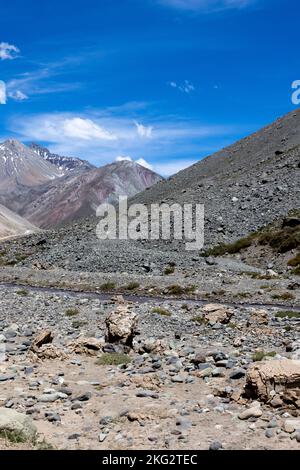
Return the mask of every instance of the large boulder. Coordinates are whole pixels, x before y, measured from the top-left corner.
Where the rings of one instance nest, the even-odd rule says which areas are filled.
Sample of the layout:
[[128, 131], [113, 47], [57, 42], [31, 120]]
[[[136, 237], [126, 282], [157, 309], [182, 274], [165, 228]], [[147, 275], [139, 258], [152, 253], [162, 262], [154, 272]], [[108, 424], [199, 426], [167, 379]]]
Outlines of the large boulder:
[[257, 398], [264, 402], [268, 402], [272, 404], [272, 402], [280, 400], [285, 403], [293, 405], [300, 409], [300, 361], [287, 359], [283, 359], [281, 360], [273, 360], [254, 364], [248, 369], [246, 381], [246, 390], [247, 394], [254, 398]]
[[204, 313], [204, 317], [209, 323], [213, 323], [213, 324], [217, 323], [226, 324], [230, 322], [230, 320], [234, 314], [233, 310], [223, 305], [213, 304], [207, 304], [200, 310]]
[[52, 331], [50, 330], [44, 330], [37, 334], [33, 341], [30, 349], [34, 351], [38, 349], [43, 345], [52, 343], [54, 337]]
[[137, 314], [132, 311], [130, 311], [127, 305], [120, 304], [112, 313], [110, 313], [106, 319], [107, 333], [106, 338], [107, 342], [112, 343], [120, 343], [124, 345], [132, 347], [134, 337], [137, 331]]
[[27, 415], [18, 412], [12, 409], [4, 408], [0, 408], [0, 433], [4, 436], [8, 435], [6, 436], [10, 439], [16, 439], [24, 441], [33, 441], [37, 433], [37, 429], [31, 418]]
[[250, 314], [250, 316], [247, 323], [247, 326], [251, 326], [256, 327], [263, 325], [268, 325], [269, 321], [269, 319], [267, 311], [263, 309], [259, 309], [257, 310], [253, 310]]
[[104, 341], [101, 339], [80, 337], [68, 345], [68, 349], [72, 352], [79, 354], [92, 355], [90, 356], [96, 355], [101, 351], [103, 346], [104, 346]]

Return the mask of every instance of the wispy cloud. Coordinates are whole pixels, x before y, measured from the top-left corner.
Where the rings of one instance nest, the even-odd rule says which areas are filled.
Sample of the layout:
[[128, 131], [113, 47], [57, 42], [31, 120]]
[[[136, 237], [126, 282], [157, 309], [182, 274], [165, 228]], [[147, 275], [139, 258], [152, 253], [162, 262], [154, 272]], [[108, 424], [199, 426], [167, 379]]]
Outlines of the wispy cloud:
[[[77, 117], [62, 120], [61, 124], [61, 131], [66, 138], [75, 138], [85, 140], [105, 140], [112, 141], [118, 138], [112, 133], [100, 126], [90, 119], [85, 119]], [[56, 131], [58, 130], [56, 127]]]
[[6, 104], [6, 86], [5, 82], [1, 81], [0, 82], [0, 104], [2, 105]]
[[[139, 120], [135, 123], [130, 113], [126, 116], [117, 116], [106, 109], [79, 114], [67, 113], [55, 113], [31, 115], [13, 115], [8, 123], [10, 134], [24, 142], [35, 141], [46, 145], [55, 153], [81, 157], [89, 160], [96, 165], [102, 165], [120, 158], [129, 158], [133, 160], [152, 167], [156, 171], [164, 175], [172, 173], [175, 165], [177, 170], [200, 158], [203, 153], [208, 154], [227, 143], [231, 136], [242, 130], [237, 126], [207, 125], [191, 120], [186, 120], [177, 116], [160, 116], [150, 119], [149, 115], [140, 116]], [[137, 129], [137, 123], [142, 126], [140, 134]], [[139, 124], [146, 121], [147, 125]]]
[[7, 88], [9, 95], [13, 97], [15, 95], [21, 93], [27, 97], [39, 95], [68, 92], [73, 91], [80, 88], [82, 84], [75, 82], [70, 83], [56, 80], [61, 76], [67, 72], [69, 66], [77, 64], [80, 59], [71, 57], [69, 58], [65, 58], [60, 61], [42, 65], [35, 70], [28, 72], [21, 73], [16, 77], [7, 82]]
[[257, 0], [157, 0], [160, 4], [178, 9], [191, 11], [196, 12], [213, 12], [231, 9], [240, 9], [244, 8], [253, 4]]
[[0, 45], [0, 60], [11, 60], [15, 59], [20, 51], [16, 46], [5, 42], [1, 42]]
[[20, 102], [24, 101], [28, 99], [28, 96], [26, 94], [19, 90], [14, 90], [16, 91], [10, 91], [8, 94], [9, 98], [11, 98], [16, 101]]
[[138, 135], [143, 138], [152, 138], [153, 128], [152, 126], [145, 126], [135, 121], [135, 125], [137, 130]]
[[174, 81], [168, 82], [168, 85], [172, 88], [176, 89], [183, 93], [189, 94], [195, 91], [196, 89], [193, 83], [192, 83], [188, 80], [184, 80], [184, 82], [182, 83], [178, 83]]

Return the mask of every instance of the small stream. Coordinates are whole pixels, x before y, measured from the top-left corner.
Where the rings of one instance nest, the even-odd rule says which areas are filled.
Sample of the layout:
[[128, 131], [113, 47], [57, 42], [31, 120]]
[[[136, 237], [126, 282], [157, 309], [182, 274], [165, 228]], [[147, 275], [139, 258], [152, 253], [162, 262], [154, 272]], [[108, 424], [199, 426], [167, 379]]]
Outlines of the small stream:
[[31, 286], [26, 284], [8, 283], [0, 283], [0, 287], [3, 287], [7, 289], [27, 289], [32, 291], [60, 295], [66, 295], [72, 297], [83, 297], [95, 298], [104, 301], [110, 300], [118, 295], [123, 295], [124, 300], [136, 303], [159, 302], [169, 302], [178, 303], [195, 304], [201, 306], [213, 303], [233, 307], [260, 308], [276, 309], [294, 311], [300, 313], [300, 305], [292, 305], [276, 303], [270, 303], [232, 302], [223, 301], [223, 302], [212, 300], [195, 299], [179, 297], [157, 296], [151, 296], [135, 294], [126, 294], [119, 292], [102, 293], [100, 292], [72, 290], [47, 287]]

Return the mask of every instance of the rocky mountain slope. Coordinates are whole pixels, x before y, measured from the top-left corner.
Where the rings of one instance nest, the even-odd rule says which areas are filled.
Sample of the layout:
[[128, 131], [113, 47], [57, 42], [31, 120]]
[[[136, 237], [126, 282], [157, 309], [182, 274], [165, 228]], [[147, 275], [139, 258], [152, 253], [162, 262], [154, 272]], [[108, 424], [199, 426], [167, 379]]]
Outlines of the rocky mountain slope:
[[27, 235], [31, 233], [35, 232], [39, 229], [32, 224], [18, 215], [14, 213], [5, 207], [0, 204], [0, 240], [9, 237], [13, 237], [23, 235]]
[[66, 174], [72, 172], [83, 172], [88, 171], [96, 167], [87, 161], [77, 158], [62, 156], [55, 154], [50, 152], [50, 150], [37, 144], [38, 143], [31, 143], [30, 147], [35, 153], [47, 161], [56, 166], [62, 171]]
[[30, 192], [31, 203], [25, 204], [21, 212], [24, 217], [41, 227], [48, 228], [67, 222], [91, 215], [95, 215], [96, 209], [99, 204], [106, 202], [112, 203], [117, 201], [119, 196], [125, 195], [130, 197], [161, 180], [161, 177], [152, 171], [130, 161], [122, 161], [111, 164], [77, 175], [65, 177], [63, 180], [49, 184], [46, 189], [38, 196], [38, 190]]
[[270, 125], [255, 133], [180, 172], [168, 180], [160, 182], [148, 191], [140, 194], [133, 198], [133, 202], [150, 204], [151, 203], [201, 203], [205, 205], [206, 222], [205, 241], [207, 246], [219, 243], [227, 243], [256, 230], [275, 219], [281, 215], [286, 215], [290, 209], [300, 208], [300, 109], [284, 116]]
[[7, 140], [0, 145], [0, 191], [1, 193], [9, 191], [10, 192], [25, 187], [32, 187], [37, 186], [55, 179], [61, 177], [62, 173], [60, 169], [45, 160], [39, 156], [29, 148], [16, 140]]

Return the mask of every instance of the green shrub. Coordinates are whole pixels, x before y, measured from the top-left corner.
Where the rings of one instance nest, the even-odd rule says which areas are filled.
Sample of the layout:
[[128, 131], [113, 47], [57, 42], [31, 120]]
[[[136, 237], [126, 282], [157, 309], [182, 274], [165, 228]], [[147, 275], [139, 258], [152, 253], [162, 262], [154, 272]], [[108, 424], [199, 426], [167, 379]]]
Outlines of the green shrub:
[[196, 316], [191, 319], [191, 320], [196, 323], [203, 325], [206, 325], [208, 323], [207, 319], [203, 316]]
[[261, 233], [258, 238], [258, 242], [262, 245], [268, 245], [272, 248], [279, 253], [287, 253], [287, 252], [297, 248], [300, 246], [300, 230], [299, 226], [297, 227], [287, 227], [280, 229], [275, 229], [271, 227], [267, 230]]
[[164, 271], [165, 276], [166, 275], [170, 275], [174, 273], [175, 271], [175, 267], [173, 266], [167, 266]]
[[74, 308], [69, 308], [65, 311], [65, 315], [68, 317], [70, 317], [78, 315], [80, 313], [79, 310], [80, 309]]
[[134, 290], [140, 287], [140, 284], [137, 282], [130, 282], [126, 287], [125, 285], [125, 289], [128, 290]]
[[23, 443], [28, 442], [28, 440], [25, 435], [21, 432], [8, 430], [0, 430], [0, 438], [4, 439], [12, 443]]
[[254, 353], [252, 357], [253, 362], [258, 362], [263, 360], [264, 358], [269, 357], [274, 357], [276, 354], [276, 352], [272, 351], [273, 352], [258, 351]]
[[294, 267], [296, 267], [300, 265], [300, 251], [296, 256], [288, 261], [288, 265]]
[[87, 323], [89, 322], [85, 321], [76, 320], [72, 322], [72, 327], [76, 329], [80, 328], [86, 325], [87, 325]]
[[275, 317], [280, 318], [300, 318], [300, 312], [292, 311], [278, 311], [275, 315]]
[[300, 275], [300, 266], [296, 267], [293, 271], [292, 269], [292, 274], [299, 275]]
[[132, 361], [129, 355], [121, 353], [103, 353], [96, 361], [96, 365], [116, 365], [114, 366], [128, 364]]
[[177, 285], [172, 285], [168, 287], [168, 293], [172, 295], [183, 295], [185, 291], [184, 290], [181, 286]]
[[165, 309], [160, 307], [157, 307], [152, 309], [152, 313], [154, 313], [164, 316], [168, 316], [169, 318], [172, 314], [169, 311]]
[[272, 295], [272, 298], [276, 300], [293, 300], [295, 299], [295, 295], [289, 292], [287, 292], [280, 294], [276, 294]]
[[204, 256], [208, 257], [209, 256], [221, 256], [227, 254], [235, 254], [251, 246], [253, 242], [255, 235], [256, 234], [252, 234], [248, 236], [240, 239], [233, 243], [229, 244], [220, 244], [208, 250], [204, 253]]
[[29, 295], [29, 292], [28, 291], [24, 289], [21, 289], [16, 292], [17, 295], [25, 297]]
[[114, 282], [110, 281], [108, 281], [104, 283], [100, 286], [101, 290], [105, 291], [109, 291], [115, 289], [116, 286]]

